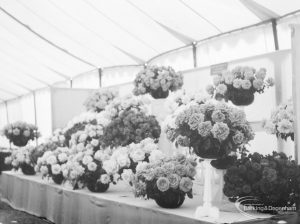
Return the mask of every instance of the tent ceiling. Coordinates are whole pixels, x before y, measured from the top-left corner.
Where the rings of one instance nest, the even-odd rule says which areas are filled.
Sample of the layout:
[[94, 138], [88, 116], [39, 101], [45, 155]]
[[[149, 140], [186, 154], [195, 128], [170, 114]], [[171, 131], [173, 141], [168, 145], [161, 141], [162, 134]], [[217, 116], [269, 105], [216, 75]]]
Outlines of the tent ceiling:
[[131, 64], [140, 64], [161, 53], [222, 33], [254, 24], [295, 11], [300, 9], [300, 0], [162, 0], [43, 0], [1, 0], [0, 5], [0, 100], [6, 100], [20, 95], [32, 90], [64, 80], [69, 79], [81, 73], [101, 67]]

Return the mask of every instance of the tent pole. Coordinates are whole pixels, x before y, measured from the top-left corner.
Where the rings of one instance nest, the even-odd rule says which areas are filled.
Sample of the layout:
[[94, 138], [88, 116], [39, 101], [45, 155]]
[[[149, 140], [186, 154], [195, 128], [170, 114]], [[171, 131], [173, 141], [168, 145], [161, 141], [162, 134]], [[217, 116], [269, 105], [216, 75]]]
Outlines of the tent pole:
[[294, 138], [295, 146], [295, 159], [298, 164], [300, 164], [300, 160], [299, 162], [300, 156], [300, 118], [300, 101], [299, 103], [300, 97], [300, 75], [299, 77], [300, 71], [300, 64], [298, 63], [300, 59], [300, 25], [292, 25], [291, 28], [291, 41], [292, 63], [292, 72], [293, 78], [292, 82], [293, 102], [295, 120], [294, 123], [294, 134], [295, 140]]
[[197, 43], [195, 42], [192, 43], [193, 58], [193, 65], [195, 69], [197, 66]]
[[277, 21], [276, 19], [272, 19], [271, 21], [272, 25], [272, 29], [273, 33], [274, 43], [275, 49], [276, 51], [279, 50], [279, 43], [278, 38], [277, 25]]
[[[34, 108], [34, 116], [35, 124], [37, 127], [37, 115], [36, 100], [36, 94], [34, 90], [32, 93], [33, 94]], [[38, 138], [36, 138], [36, 146], [38, 146]]]
[[98, 72], [99, 82], [99, 86], [101, 89], [102, 85], [102, 74], [103, 70], [100, 68], [98, 68]]

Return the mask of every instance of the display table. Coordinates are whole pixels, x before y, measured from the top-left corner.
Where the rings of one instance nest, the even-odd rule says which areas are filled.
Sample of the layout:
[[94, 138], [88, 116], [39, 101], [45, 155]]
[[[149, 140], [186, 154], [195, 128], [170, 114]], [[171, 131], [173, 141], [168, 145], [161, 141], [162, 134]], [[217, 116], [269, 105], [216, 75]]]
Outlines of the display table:
[[[159, 224], [170, 223], [174, 224], [195, 223], [209, 223], [213, 221], [206, 217], [201, 220], [197, 220], [193, 218], [196, 207], [201, 204], [200, 196], [196, 195], [193, 199], [186, 199], [182, 207], [175, 209], [167, 209], [161, 208], [152, 200], [144, 200], [134, 197], [132, 193], [128, 191], [124, 185], [111, 185], [107, 192], [103, 193], [92, 193], [85, 189], [75, 191], [70, 188], [57, 185], [50, 183], [46, 179], [42, 180], [40, 176], [28, 176], [12, 171], [4, 171], [0, 177], [0, 189], [2, 200], [16, 209], [21, 210], [40, 217], [44, 217], [57, 224], [94, 224], [98, 223], [123, 224]], [[233, 223], [237, 222], [254, 223], [271, 223], [266, 219], [269, 216], [261, 214], [261, 219], [252, 219], [238, 212], [233, 203], [228, 203], [221, 206], [221, 213], [220, 218], [214, 223]]]

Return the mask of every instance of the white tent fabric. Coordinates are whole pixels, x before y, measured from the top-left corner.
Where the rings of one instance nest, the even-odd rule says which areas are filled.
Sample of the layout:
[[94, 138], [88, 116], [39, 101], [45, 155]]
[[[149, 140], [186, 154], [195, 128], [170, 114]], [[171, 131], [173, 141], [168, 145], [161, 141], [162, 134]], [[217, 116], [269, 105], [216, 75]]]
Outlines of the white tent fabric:
[[[296, 0], [166, 0], [113, 0], [109, 1], [101, 0], [48, 0], [44, 1], [34, 0], [1, 0], [0, 5], [0, 65], [1, 71], [0, 100], [5, 101], [46, 86], [72, 79], [79, 74], [100, 68], [122, 65], [142, 65], [146, 62], [154, 63], [155, 59], [151, 61], [150, 59], [164, 52], [190, 45], [194, 42], [200, 41], [197, 47], [199, 52], [208, 49], [210, 55], [220, 54], [206, 45], [213, 40], [201, 41], [207, 38], [272, 19], [278, 19], [287, 14], [300, 10], [300, 1]], [[265, 43], [255, 47], [260, 54], [259, 49], [266, 49], [264, 53], [273, 48], [272, 26], [268, 23], [252, 33], [259, 32]], [[191, 52], [188, 56], [183, 56], [186, 60], [178, 69], [185, 69], [193, 64]], [[229, 60], [236, 59], [232, 55]], [[240, 41], [239, 46], [245, 44]], [[211, 60], [210, 63], [219, 61]], [[221, 53], [220, 57], [225, 57]]]

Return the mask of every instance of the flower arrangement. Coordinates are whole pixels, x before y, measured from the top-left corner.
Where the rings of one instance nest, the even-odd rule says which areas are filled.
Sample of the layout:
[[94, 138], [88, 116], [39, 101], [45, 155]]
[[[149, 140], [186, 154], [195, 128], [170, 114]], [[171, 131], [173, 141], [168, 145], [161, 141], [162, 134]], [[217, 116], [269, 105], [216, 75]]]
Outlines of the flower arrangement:
[[109, 119], [105, 116], [104, 112], [99, 113], [91, 112], [85, 112], [81, 114], [77, 116], [76, 116], [71, 120], [70, 120], [66, 126], [62, 131], [62, 132], [64, 135], [66, 140], [65, 141], [68, 146], [69, 146], [69, 142], [71, 138], [72, 135], [78, 131], [80, 131], [84, 130], [86, 125], [89, 124], [93, 124], [95, 125], [104, 121], [106, 121]]
[[167, 208], [173, 208], [180, 207], [184, 201], [186, 194], [189, 198], [193, 197], [192, 191], [193, 183], [194, 176], [196, 175], [196, 171], [195, 167], [197, 164], [195, 160], [191, 158], [188, 158], [181, 154], [177, 154], [176, 156], [171, 157], [167, 157], [160, 160], [148, 163], [144, 162], [138, 164], [136, 168], [136, 172], [133, 183], [135, 196], [138, 197], [144, 197], [154, 199], [159, 206]]
[[95, 151], [99, 150], [103, 140], [103, 134], [104, 126], [103, 126], [99, 124], [95, 125], [91, 124], [87, 124], [84, 130], [83, 131], [79, 131], [72, 135], [71, 138], [70, 143], [70, 147], [73, 148], [74, 147], [78, 149], [78, 151], [82, 151], [86, 148], [87, 149], [91, 149]]
[[13, 149], [10, 156], [6, 157], [5, 159], [5, 163], [7, 164], [11, 164], [14, 170], [18, 170], [20, 168], [25, 175], [34, 175], [35, 173], [34, 167], [37, 161], [37, 159], [42, 153], [39, 149], [32, 146], [29, 146], [25, 147], [21, 147], [17, 149]]
[[118, 117], [113, 120], [104, 128], [103, 141], [103, 147], [115, 147], [124, 146], [128, 145], [132, 143], [140, 143], [143, 139], [148, 138], [158, 139], [160, 135], [161, 130], [158, 122], [154, 116], [150, 116], [141, 111], [134, 109], [129, 109], [131, 110], [126, 110], [121, 113]]
[[113, 99], [117, 97], [118, 95], [118, 91], [113, 89], [101, 89], [97, 91], [92, 93], [87, 99], [84, 103], [85, 106], [88, 111], [96, 112], [98, 113], [104, 110], [107, 105], [113, 101]]
[[274, 85], [274, 81], [273, 78], [267, 78], [265, 81], [266, 75], [266, 69], [262, 68], [257, 71], [254, 68], [245, 66], [245, 67], [239, 66], [230, 71], [227, 70], [218, 75], [214, 75], [213, 80], [213, 85], [207, 86], [207, 92], [211, 95], [218, 99], [225, 99], [225, 102], [229, 100], [234, 104], [240, 106], [244, 106], [249, 105], [254, 101], [254, 92], [263, 93], [265, 89]]
[[208, 101], [206, 103], [198, 105], [192, 105], [187, 107], [178, 114], [172, 127], [166, 130], [168, 139], [181, 146], [193, 148], [194, 153], [200, 157], [204, 158], [215, 159], [221, 158], [237, 151], [237, 149], [242, 147], [254, 138], [254, 133], [249, 123], [247, 122], [245, 113], [241, 110], [230, 106], [225, 103], [221, 102]]
[[[103, 165], [106, 170], [117, 170], [120, 175], [121, 179], [128, 183], [128, 184], [132, 185], [132, 177], [136, 172], [136, 166], [141, 162], [151, 162], [158, 161], [163, 158], [164, 158], [164, 154], [158, 150], [158, 146], [152, 138], [147, 138], [136, 144], [132, 142], [130, 145], [116, 149], [113, 152], [110, 159], [110, 163], [109, 167], [106, 167], [107, 164]], [[115, 164], [112, 169], [111, 164]]]
[[86, 150], [79, 152], [75, 153], [70, 156], [68, 161], [63, 169], [63, 175], [72, 183], [73, 189], [82, 188], [86, 186], [90, 191], [95, 192], [105, 192], [108, 188], [110, 183], [116, 184], [119, 177], [116, 170], [105, 170], [104, 166], [106, 163], [106, 167], [109, 167], [109, 162], [111, 151], [109, 150], [99, 150], [95, 152], [92, 150]]
[[[291, 206], [296, 206], [298, 209], [300, 205], [300, 166], [297, 166], [296, 162], [287, 157], [284, 153], [273, 152], [273, 154], [264, 156], [258, 153], [249, 154], [249, 155], [244, 154], [242, 158], [238, 159], [234, 165], [228, 169], [224, 177], [225, 182], [224, 189], [224, 194], [234, 201], [240, 198], [255, 198], [256, 204], [260, 204], [261, 207], [266, 206], [280, 207]], [[241, 204], [246, 204], [250, 201], [244, 200], [240, 200]], [[266, 212], [275, 212], [274, 211], [263, 211]], [[259, 208], [258, 212], [262, 212]]]
[[287, 102], [283, 103], [280, 105], [272, 112], [270, 120], [265, 121], [263, 124], [264, 129], [270, 134], [274, 134], [278, 137], [282, 138], [282, 139], [286, 140], [290, 137], [294, 142], [294, 120], [293, 103], [291, 99]]
[[3, 130], [4, 134], [9, 140], [11, 142], [15, 145], [21, 147], [27, 145], [28, 141], [30, 140], [34, 140], [34, 139], [39, 137], [40, 135], [38, 131], [38, 128], [34, 125], [24, 122], [19, 121], [14, 123], [6, 125]]
[[40, 172], [44, 178], [45, 177], [52, 178], [53, 181], [57, 184], [61, 184], [65, 179], [63, 173], [63, 171], [69, 158], [70, 152], [69, 148], [65, 147], [59, 147], [52, 151], [46, 151], [42, 156], [38, 158], [37, 163], [35, 167], [36, 172]]
[[150, 99], [146, 96], [134, 96], [130, 94], [125, 96], [116, 98], [105, 108], [104, 115], [107, 119], [112, 120], [118, 117], [121, 113], [125, 111], [132, 110], [140, 111], [148, 115], [150, 110]]
[[183, 77], [180, 72], [176, 72], [172, 67], [168, 67], [162, 66], [163, 67], [155, 66], [150, 66], [145, 68], [137, 74], [136, 79], [135, 77], [134, 83], [135, 87], [133, 91], [134, 95], [142, 95], [148, 93], [150, 93], [152, 97], [156, 99], [161, 98], [166, 98], [170, 91], [175, 91], [179, 89], [183, 86]]
[[209, 100], [210, 97], [206, 94], [205, 94], [200, 91], [192, 93], [186, 93], [185, 90], [180, 90], [173, 93], [173, 94], [169, 96], [166, 103], [166, 107], [167, 107], [170, 114], [172, 114], [179, 108], [188, 104], [193, 103], [201, 104]]

